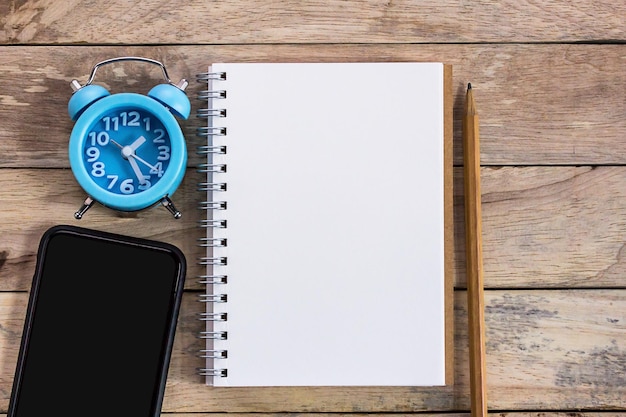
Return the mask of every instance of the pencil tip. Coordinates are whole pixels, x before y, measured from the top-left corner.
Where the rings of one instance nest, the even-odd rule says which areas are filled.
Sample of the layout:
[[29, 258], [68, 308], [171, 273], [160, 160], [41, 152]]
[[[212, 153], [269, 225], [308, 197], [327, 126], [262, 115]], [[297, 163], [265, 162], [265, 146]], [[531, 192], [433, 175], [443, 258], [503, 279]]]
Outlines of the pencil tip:
[[468, 89], [472, 89], [471, 83], [468, 83], [467, 89], [470, 90]]

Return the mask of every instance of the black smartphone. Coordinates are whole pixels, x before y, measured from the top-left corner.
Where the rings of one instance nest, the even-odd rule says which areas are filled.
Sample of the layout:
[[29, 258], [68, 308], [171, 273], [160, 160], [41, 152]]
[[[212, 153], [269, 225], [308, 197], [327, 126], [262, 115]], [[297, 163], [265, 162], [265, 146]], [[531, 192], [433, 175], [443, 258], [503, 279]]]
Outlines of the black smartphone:
[[66, 417], [103, 416], [153, 417], [160, 415], [186, 271], [185, 257], [177, 247], [166, 243], [66, 225], [49, 228], [40, 239], [35, 273], [32, 284], [7, 417], [33, 417], [54, 414]]

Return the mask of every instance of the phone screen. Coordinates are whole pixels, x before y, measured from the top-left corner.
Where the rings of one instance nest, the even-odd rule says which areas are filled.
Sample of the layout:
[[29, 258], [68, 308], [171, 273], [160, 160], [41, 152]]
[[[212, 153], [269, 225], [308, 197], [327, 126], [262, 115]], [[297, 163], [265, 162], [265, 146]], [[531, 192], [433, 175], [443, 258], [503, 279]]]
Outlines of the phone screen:
[[158, 416], [160, 410], [185, 274], [185, 262], [182, 253], [170, 245], [73, 228], [62, 228], [46, 234], [40, 244], [37, 271], [33, 283], [8, 417], [30, 417], [52, 413], [67, 416]]

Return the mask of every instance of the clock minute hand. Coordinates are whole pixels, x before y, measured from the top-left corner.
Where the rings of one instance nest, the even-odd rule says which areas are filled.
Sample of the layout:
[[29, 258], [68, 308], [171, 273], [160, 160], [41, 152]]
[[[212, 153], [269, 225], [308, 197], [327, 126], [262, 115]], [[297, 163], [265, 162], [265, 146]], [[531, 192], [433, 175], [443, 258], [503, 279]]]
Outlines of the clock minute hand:
[[[124, 146], [112, 139], [109, 141], [122, 150], [121, 154], [130, 164], [132, 169], [141, 185], [146, 184], [146, 180], [134, 158], [136, 158], [134, 151], [130, 145]], [[136, 140], [133, 144], [140, 143], [136, 146], [139, 147], [143, 142], [139, 140], [143, 138], [143, 136]], [[142, 140], [145, 141], [145, 138]]]
[[139, 167], [136, 161], [133, 157], [134, 157], [134, 153], [126, 155], [127, 152], [123, 152], [127, 149], [126, 148], [125, 146], [122, 151], [123, 155], [127, 156], [127, 159], [131, 166], [141, 185], [142, 185], [146, 184], [146, 180]]

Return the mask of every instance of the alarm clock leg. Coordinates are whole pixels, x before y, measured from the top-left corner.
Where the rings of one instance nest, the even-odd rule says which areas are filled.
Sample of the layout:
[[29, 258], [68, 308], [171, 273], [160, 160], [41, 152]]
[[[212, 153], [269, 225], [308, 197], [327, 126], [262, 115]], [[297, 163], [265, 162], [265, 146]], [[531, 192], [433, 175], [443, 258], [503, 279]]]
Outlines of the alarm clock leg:
[[78, 211], [74, 213], [74, 215], [75, 219], [80, 220], [83, 216], [86, 211], [94, 204], [94, 200], [90, 197], [87, 197]]
[[175, 219], [178, 219], [182, 216], [181, 212], [176, 209], [171, 200], [168, 196], [166, 196], [160, 200], [161, 204], [173, 215]]

